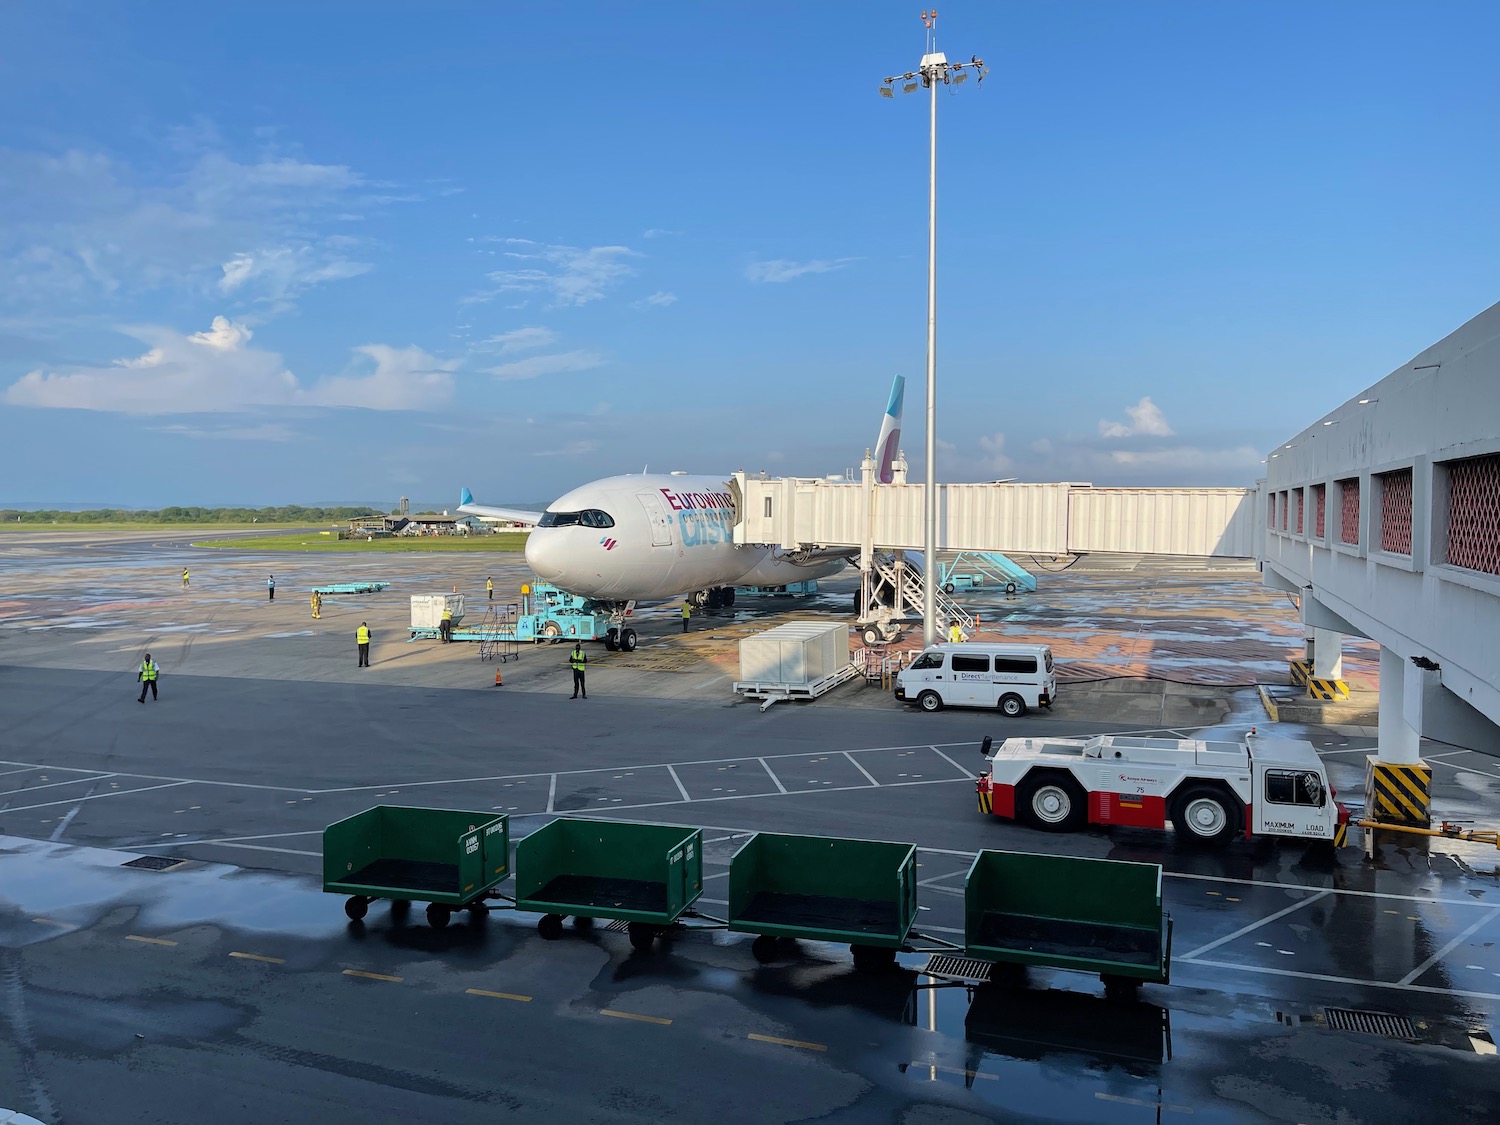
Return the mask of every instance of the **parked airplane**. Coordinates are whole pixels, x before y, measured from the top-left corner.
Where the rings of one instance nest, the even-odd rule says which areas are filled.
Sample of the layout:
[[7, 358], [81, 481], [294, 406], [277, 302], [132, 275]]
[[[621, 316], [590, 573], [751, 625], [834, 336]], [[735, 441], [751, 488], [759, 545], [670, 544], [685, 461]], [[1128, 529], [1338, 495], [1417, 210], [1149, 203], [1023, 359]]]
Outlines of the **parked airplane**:
[[[687, 597], [710, 607], [733, 604], [735, 586], [781, 586], [828, 576], [846, 567], [848, 551], [792, 552], [765, 545], [737, 545], [733, 542], [734, 502], [727, 477], [676, 473], [611, 476], [585, 484], [559, 498], [541, 512], [476, 504], [468, 487], [461, 490], [460, 512], [534, 524], [525, 551], [528, 564], [540, 578], [566, 591], [608, 605], [614, 620], [605, 645], [633, 651], [637, 636], [624, 623], [634, 602]], [[881, 430], [881, 475], [888, 475], [887, 457], [895, 457], [905, 380], [897, 375]]]

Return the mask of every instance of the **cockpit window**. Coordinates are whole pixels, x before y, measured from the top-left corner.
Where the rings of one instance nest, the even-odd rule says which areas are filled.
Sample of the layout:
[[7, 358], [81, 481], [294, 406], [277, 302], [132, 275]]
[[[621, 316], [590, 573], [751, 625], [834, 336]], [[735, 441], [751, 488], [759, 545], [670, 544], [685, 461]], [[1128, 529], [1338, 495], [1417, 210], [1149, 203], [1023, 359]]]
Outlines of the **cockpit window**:
[[614, 526], [614, 521], [608, 513], [597, 509], [588, 509], [577, 512], [560, 512], [548, 511], [543, 514], [538, 526], [545, 528], [577, 525], [593, 528], [609, 528]]

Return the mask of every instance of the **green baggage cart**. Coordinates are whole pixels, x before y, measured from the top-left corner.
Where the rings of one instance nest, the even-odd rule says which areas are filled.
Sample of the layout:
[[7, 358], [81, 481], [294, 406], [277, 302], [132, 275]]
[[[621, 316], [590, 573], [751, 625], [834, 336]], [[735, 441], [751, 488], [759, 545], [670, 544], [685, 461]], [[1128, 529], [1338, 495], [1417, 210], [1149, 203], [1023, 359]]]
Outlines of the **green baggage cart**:
[[537, 932], [549, 940], [561, 936], [563, 919], [572, 917], [585, 928], [594, 919], [626, 922], [631, 943], [637, 950], [648, 950], [662, 930], [678, 921], [703, 892], [701, 830], [657, 824], [560, 818], [518, 842], [516, 909], [542, 913]]
[[1110, 992], [1132, 992], [1142, 982], [1169, 982], [1172, 922], [1162, 909], [1162, 873], [1160, 865], [1110, 860], [982, 850], [972, 863], [965, 880], [965, 941], [967, 956], [980, 960], [1052, 967], [1099, 974]]
[[485, 911], [484, 898], [510, 874], [508, 816], [469, 811], [391, 806], [377, 806], [326, 827], [323, 836], [324, 892], [348, 895], [345, 910], [351, 921], [364, 918], [369, 904], [377, 899], [391, 899], [395, 911], [414, 901], [428, 902], [427, 919], [436, 928], [446, 927], [454, 910]]
[[763, 964], [776, 958], [777, 938], [849, 943], [857, 970], [872, 971], [889, 966], [905, 944], [917, 913], [915, 845], [880, 841], [757, 833], [739, 847], [730, 864], [728, 929], [757, 935], [751, 953]]

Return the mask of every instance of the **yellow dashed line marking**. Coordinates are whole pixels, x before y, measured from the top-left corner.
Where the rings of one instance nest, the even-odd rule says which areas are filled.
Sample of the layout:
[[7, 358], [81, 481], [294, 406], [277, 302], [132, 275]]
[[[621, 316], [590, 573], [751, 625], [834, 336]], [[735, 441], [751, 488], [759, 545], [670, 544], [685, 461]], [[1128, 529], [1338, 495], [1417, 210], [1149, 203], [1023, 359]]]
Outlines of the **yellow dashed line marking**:
[[352, 969], [344, 969], [342, 975], [348, 975], [353, 977], [397, 983], [402, 982], [403, 978], [399, 976], [388, 975]]
[[1215, 891], [1205, 891], [1206, 894], [1211, 896], [1222, 897], [1222, 893]]
[[1227, 902], [1238, 902], [1242, 901], [1240, 898], [1228, 896], [1224, 896]]
[[532, 1002], [533, 996], [473, 988], [467, 988], [466, 994], [510, 1000], [520, 1002]]
[[46, 918], [33, 918], [32, 920], [34, 923], [47, 925], [59, 928], [73, 928], [71, 925]]
[[126, 940], [171, 947], [176, 947], [179, 943], [173, 940], [137, 935], [126, 935]]
[[633, 1013], [610, 1009], [602, 1009], [600, 1014], [611, 1017], [663, 1025], [669, 1025], [673, 1022], [671, 1019]]
[[754, 1041], [818, 1051], [824, 1051], [828, 1049], [826, 1045], [812, 1042], [794, 1040], [772, 1036], [768, 1036], [755, 1033], [749, 1033], [747, 1038]]
[[232, 951], [227, 955], [232, 958], [248, 960], [273, 964], [285, 964], [285, 959], [252, 953], [235, 951]]

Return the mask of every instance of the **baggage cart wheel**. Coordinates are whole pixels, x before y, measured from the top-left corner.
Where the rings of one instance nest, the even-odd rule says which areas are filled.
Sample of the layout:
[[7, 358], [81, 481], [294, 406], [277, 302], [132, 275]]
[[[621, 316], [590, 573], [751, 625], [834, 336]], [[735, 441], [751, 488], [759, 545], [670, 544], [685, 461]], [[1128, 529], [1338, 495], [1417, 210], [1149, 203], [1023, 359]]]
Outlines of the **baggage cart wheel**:
[[348, 918], [353, 921], [360, 921], [366, 916], [370, 900], [360, 896], [351, 896], [346, 901], [344, 909]]
[[630, 942], [634, 949], [641, 952], [649, 952], [652, 948], [657, 935], [655, 927], [642, 923], [630, 923], [627, 931]]
[[1005, 587], [1005, 593], [1009, 595], [1014, 595], [1017, 591], [1017, 584], [1013, 581], [1009, 581]]
[[576, 930], [583, 931], [590, 931], [594, 928], [595, 920], [591, 917], [584, 916], [573, 918], [573, 925]]
[[561, 936], [563, 925], [564, 917], [556, 914], [546, 914], [537, 922], [537, 930], [541, 937], [547, 940], [555, 940]]
[[776, 959], [778, 943], [775, 937], [770, 935], [758, 935], [752, 943], [751, 952], [757, 962], [767, 964]]
[[427, 905], [426, 914], [429, 925], [436, 929], [445, 928], [450, 922], [452, 911], [448, 906], [436, 903]]

